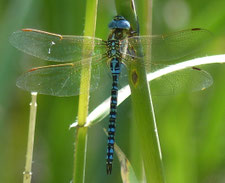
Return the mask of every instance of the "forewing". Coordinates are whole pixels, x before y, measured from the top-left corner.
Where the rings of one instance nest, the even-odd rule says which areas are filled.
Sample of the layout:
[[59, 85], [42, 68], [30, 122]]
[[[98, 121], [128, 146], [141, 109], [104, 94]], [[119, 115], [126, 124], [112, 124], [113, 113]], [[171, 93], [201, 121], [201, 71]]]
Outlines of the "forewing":
[[[179, 59], [193, 54], [201, 48], [202, 48], [205, 43], [210, 40], [212, 36], [210, 32], [204, 29], [195, 28], [197, 29], [193, 29], [185, 30], [165, 35], [151, 36], [137, 36], [128, 38], [128, 49], [123, 51], [123, 45], [120, 50], [129, 57], [133, 57], [134, 58], [139, 57], [143, 57], [146, 62], [150, 62], [152, 64], [157, 64], [161, 63], [166, 64], [170, 64], [177, 63]], [[126, 40], [121, 42], [121, 45], [126, 44]]]
[[[100, 39], [91, 37], [83, 36], [75, 36], [61, 35], [47, 32], [33, 29], [23, 29], [13, 33], [10, 38], [10, 42], [13, 46], [22, 51], [30, 55], [46, 60], [58, 62], [74, 62], [83, 59], [83, 47], [85, 47], [85, 58], [88, 58], [102, 54], [105, 52], [105, 47], [104, 42]], [[92, 51], [92, 46], [95, 45], [94, 51]]]

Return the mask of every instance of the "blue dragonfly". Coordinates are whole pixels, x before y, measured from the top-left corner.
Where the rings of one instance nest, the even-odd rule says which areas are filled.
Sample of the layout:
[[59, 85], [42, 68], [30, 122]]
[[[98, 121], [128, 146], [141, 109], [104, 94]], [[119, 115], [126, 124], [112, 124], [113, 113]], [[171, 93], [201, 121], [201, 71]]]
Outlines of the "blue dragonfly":
[[[80, 80], [82, 67], [87, 64], [91, 64], [91, 75], [90, 92], [105, 84], [100, 80], [104, 77], [104, 73], [111, 73], [112, 79], [111, 98], [108, 133], [108, 141], [106, 163], [107, 174], [111, 174], [113, 158], [117, 109], [118, 83], [123, 84], [121, 79], [127, 75], [122, 73], [124, 73], [123, 68], [129, 67], [134, 62], [138, 62], [145, 65], [147, 72], [153, 71], [162, 66], [177, 63], [181, 57], [185, 57], [192, 54], [201, 47], [204, 41], [208, 39], [211, 33], [206, 30], [197, 28], [182, 31], [166, 35], [156, 35], [136, 36], [132, 33], [130, 24], [123, 16], [115, 16], [108, 26], [111, 31], [107, 41], [98, 38], [85, 36], [73, 36], [56, 34], [33, 29], [23, 29], [15, 32], [11, 35], [10, 40], [11, 44], [18, 49], [28, 54], [44, 60], [56, 62], [61, 64], [48, 65], [31, 69], [18, 78], [17, 83], [18, 87], [30, 92], [37, 92], [41, 94], [63, 97], [74, 96], [80, 94]], [[208, 73], [199, 69], [190, 69], [188, 72], [189, 75], [194, 75], [195, 79], [193, 90], [200, 90], [209, 86], [212, 79]], [[161, 88], [163, 94], [170, 90], [174, 92], [185, 79], [187, 73], [183, 75], [181, 74], [174, 75], [168, 82], [167, 78], [159, 79], [156, 85], [164, 84]], [[136, 49], [143, 49], [143, 56], [136, 55]], [[160, 90], [154, 90], [154, 81], [152, 87], [156, 95], [160, 95]], [[86, 52], [84, 59], [83, 52], [83, 47], [91, 49]], [[151, 55], [146, 54], [151, 49]], [[147, 61], [143, 64], [143, 59]]]

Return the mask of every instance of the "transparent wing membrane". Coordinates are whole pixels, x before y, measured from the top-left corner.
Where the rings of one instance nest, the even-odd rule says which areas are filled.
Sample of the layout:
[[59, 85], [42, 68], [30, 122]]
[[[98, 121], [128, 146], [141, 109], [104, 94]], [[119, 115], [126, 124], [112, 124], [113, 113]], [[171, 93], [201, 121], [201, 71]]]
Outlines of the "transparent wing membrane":
[[[108, 76], [111, 76], [108, 62], [106, 42], [97, 38], [82, 36], [65, 36], [33, 29], [23, 29], [12, 34], [9, 41], [18, 49], [28, 54], [45, 60], [59, 62], [72, 62], [70, 63], [40, 67], [31, 70], [23, 74], [17, 81], [17, 86], [30, 92], [36, 92], [43, 94], [57, 96], [73, 96], [80, 94], [80, 80], [82, 67], [90, 63], [90, 58], [92, 58], [91, 65], [91, 80], [90, 91], [104, 87], [109, 83]], [[121, 50], [124, 59], [118, 84], [122, 87], [128, 83], [128, 75], [126, 69], [133, 63], [140, 64], [144, 64], [148, 73], [153, 72], [164, 67], [169, 64], [179, 63], [179, 59], [193, 54], [203, 46], [205, 42], [211, 38], [211, 33], [203, 29], [191, 29], [165, 35], [153, 36], [141, 36], [131, 37], [120, 42]], [[211, 76], [205, 71], [197, 69], [183, 69], [185, 70], [177, 71], [163, 76], [150, 82], [153, 95], [161, 95], [176, 94], [188, 86], [191, 91], [201, 90], [210, 86], [213, 82]], [[85, 53], [82, 52], [85, 47]]]
[[[151, 92], [153, 96], [176, 95], [174, 94], [176, 94], [187, 91], [189, 92], [193, 92], [203, 90], [209, 87], [213, 84], [213, 79], [209, 73], [204, 70], [197, 68], [187, 68], [181, 70], [170, 73], [167, 74], [157, 78], [149, 82], [151, 87]], [[121, 75], [119, 79], [119, 84], [121, 88], [128, 84], [129, 77], [125, 67], [124, 67]], [[148, 75], [151, 73], [147, 73]]]
[[[150, 35], [144, 36], [137, 36], [128, 38], [128, 49], [124, 51], [123, 47], [126, 43], [126, 40], [121, 42], [122, 48], [121, 46], [121, 51], [128, 56], [128, 59], [132, 58], [143, 57], [147, 62], [151, 62], [151, 64], [170, 64], [177, 63], [179, 59], [192, 54], [199, 50], [212, 36], [210, 32], [203, 29], [199, 29], [195, 28], [197, 29], [193, 29], [185, 30], [165, 35], [151, 36]], [[142, 55], [138, 55], [140, 54], [140, 50], [142, 51]]]
[[[45, 60], [59, 62], [71, 62], [78, 61], [83, 59], [83, 47], [85, 47], [85, 58], [90, 58], [90, 57], [105, 53], [105, 47], [104, 42], [100, 39], [91, 37], [81, 36], [72, 36], [55, 34], [38, 30], [32, 29], [23, 29], [13, 33], [10, 38], [10, 43], [18, 49], [28, 54]], [[92, 49], [92, 45], [95, 45], [95, 49], [93, 53]]]
[[[74, 96], [80, 94], [80, 85], [81, 73], [82, 67], [84, 67], [88, 64], [88, 60], [87, 62], [80, 62], [64, 64], [54, 65], [45, 66], [32, 69], [24, 74], [18, 78], [17, 83], [18, 87], [30, 92], [37, 92], [41, 94], [64, 97], [62, 96]], [[100, 72], [103, 65], [105, 65], [101, 63], [104, 62], [106, 58], [100, 61], [97, 61], [98, 57], [96, 57], [91, 60], [96, 63], [91, 65], [91, 75], [90, 92], [98, 88], [99, 81], [101, 76]]]
[[154, 80], [150, 81], [151, 92], [153, 96], [172, 95], [177, 94], [183, 92], [187, 92], [198, 91], [203, 90], [209, 87], [213, 84], [213, 80], [210, 74], [207, 72], [203, 70], [199, 69], [188, 68], [165, 75], [162, 76]]

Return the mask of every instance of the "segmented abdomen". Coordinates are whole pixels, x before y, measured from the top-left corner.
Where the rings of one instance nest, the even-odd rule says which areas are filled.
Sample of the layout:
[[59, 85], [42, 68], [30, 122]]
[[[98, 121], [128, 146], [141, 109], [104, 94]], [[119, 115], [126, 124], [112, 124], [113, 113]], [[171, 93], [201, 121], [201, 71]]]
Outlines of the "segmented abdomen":
[[118, 83], [119, 75], [121, 71], [120, 62], [118, 59], [114, 58], [111, 61], [110, 66], [113, 80], [112, 84], [111, 95], [110, 114], [109, 122], [108, 135], [108, 144], [107, 151], [106, 164], [107, 174], [111, 174], [112, 168], [113, 157], [114, 151], [115, 130], [116, 124], [116, 117], [117, 105], [118, 87]]

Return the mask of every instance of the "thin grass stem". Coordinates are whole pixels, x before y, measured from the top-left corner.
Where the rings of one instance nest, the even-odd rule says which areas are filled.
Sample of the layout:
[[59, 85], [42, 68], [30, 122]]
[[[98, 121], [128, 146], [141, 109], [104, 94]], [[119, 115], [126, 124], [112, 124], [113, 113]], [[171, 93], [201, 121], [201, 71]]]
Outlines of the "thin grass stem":
[[[85, 124], [87, 119], [88, 113], [89, 99], [89, 95], [91, 76], [91, 61], [90, 59], [90, 64], [88, 65], [83, 66], [81, 74], [80, 94], [79, 98], [78, 115], [78, 127], [76, 133], [75, 142], [74, 163], [74, 169], [73, 182], [76, 183], [84, 183], [85, 181], [86, 156], [87, 148], [87, 143], [88, 131], [87, 127], [84, 127]], [[86, 5], [85, 25], [84, 32], [84, 36], [89, 36], [94, 37], [95, 35], [96, 24], [97, 14], [97, 10], [98, 0], [87, 0]], [[83, 47], [83, 56], [84, 58], [89, 54], [90, 50], [94, 50], [94, 45], [91, 45], [91, 48], [87, 47]]]
[[23, 183], [29, 183], [31, 182], [32, 174], [32, 168], [33, 150], [34, 145], [35, 127], [36, 122], [37, 104], [37, 94], [36, 92], [32, 92], [31, 95], [30, 112], [29, 122], [28, 137], [27, 149], [26, 158], [25, 169], [23, 173]]

